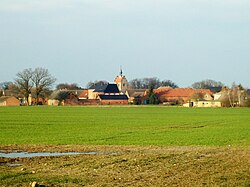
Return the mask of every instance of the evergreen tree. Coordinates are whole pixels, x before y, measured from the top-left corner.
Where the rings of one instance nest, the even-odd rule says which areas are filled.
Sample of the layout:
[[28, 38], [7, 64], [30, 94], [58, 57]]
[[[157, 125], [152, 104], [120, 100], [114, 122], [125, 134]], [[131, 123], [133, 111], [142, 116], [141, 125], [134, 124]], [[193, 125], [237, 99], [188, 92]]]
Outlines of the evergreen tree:
[[157, 96], [153, 91], [153, 86], [150, 86], [150, 87], [148, 95], [148, 103], [151, 104], [159, 104], [159, 101]]

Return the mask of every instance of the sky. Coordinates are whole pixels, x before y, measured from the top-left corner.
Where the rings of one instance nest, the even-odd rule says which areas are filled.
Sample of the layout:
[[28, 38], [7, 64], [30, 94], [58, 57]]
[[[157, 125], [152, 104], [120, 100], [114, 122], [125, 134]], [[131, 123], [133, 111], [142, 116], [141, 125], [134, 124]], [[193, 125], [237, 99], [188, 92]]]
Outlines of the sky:
[[9, 81], [14, 81], [17, 73], [27, 68], [34, 68], [39, 67], [46, 68], [57, 80], [56, 84], [63, 83], [75, 83], [84, 88], [89, 81], [104, 80], [112, 82], [119, 73], [121, 66], [127, 79], [131, 80], [136, 78], [157, 77], [161, 80], [170, 80], [174, 82], [180, 87], [189, 87], [195, 82], [210, 79], [230, 85], [234, 82], [250, 88], [249, 72], [250, 68], [250, 0], [244, 0], [108, 0], [0, 0], [0, 82]]

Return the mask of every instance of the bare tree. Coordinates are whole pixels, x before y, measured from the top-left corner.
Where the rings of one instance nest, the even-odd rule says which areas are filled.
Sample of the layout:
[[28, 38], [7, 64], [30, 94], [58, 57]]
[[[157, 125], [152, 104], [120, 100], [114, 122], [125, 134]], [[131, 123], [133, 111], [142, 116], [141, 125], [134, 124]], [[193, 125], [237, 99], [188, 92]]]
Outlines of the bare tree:
[[60, 83], [62, 84], [58, 84], [56, 87], [57, 90], [64, 90], [62, 89], [71, 90], [76, 90], [83, 89], [81, 88], [75, 83], [70, 84], [66, 83]]
[[92, 81], [88, 82], [86, 86], [87, 90], [88, 89], [95, 86], [96, 85], [106, 85], [109, 83], [106, 81], [102, 80], [96, 81], [98, 80], [94, 81], [95, 82]]
[[27, 103], [28, 106], [28, 102], [29, 94], [31, 94], [31, 90], [33, 86], [32, 77], [32, 69], [25, 69], [21, 72], [17, 73], [17, 78], [15, 79], [15, 83], [17, 88], [21, 94], [23, 94], [26, 99]]
[[161, 82], [161, 86], [168, 86], [174, 88], [178, 88], [178, 85], [173, 82], [170, 80], [164, 80], [162, 81]]
[[1, 82], [0, 85], [0, 89], [4, 89], [5, 90], [9, 88], [9, 86], [13, 84], [12, 82], [8, 81], [4, 82]]
[[192, 88], [199, 89], [208, 89], [212, 87], [223, 87], [224, 85], [223, 83], [219, 81], [216, 81], [208, 79], [207, 80], [199, 81], [201, 82], [196, 82], [192, 84]]
[[34, 84], [34, 90], [36, 97], [36, 103], [38, 103], [39, 97], [40, 94], [44, 91], [50, 88], [56, 80], [55, 78], [51, 76], [48, 70], [49, 69], [40, 68], [36, 68], [33, 72], [31, 79]]
[[178, 87], [175, 83], [170, 80], [166, 80], [160, 81], [157, 77], [153, 77], [151, 78], [147, 78], [137, 79], [139, 78], [134, 79], [129, 82], [129, 87], [132, 89], [149, 89], [151, 88], [156, 89], [161, 86], [169, 86], [173, 88], [177, 88]]
[[189, 99], [191, 100], [198, 101], [204, 100], [204, 98], [205, 94], [200, 92], [196, 92], [192, 94]]
[[231, 107], [240, 106], [238, 107], [245, 106], [248, 101], [247, 90], [243, 88], [241, 84], [237, 85], [234, 82], [231, 87], [232, 88], [225, 88], [224, 91], [226, 92], [228, 101], [229, 101], [229, 104]]
[[142, 85], [142, 80], [137, 78], [132, 80], [129, 82], [129, 85], [130, 89], [142, 89], [143, 88]]

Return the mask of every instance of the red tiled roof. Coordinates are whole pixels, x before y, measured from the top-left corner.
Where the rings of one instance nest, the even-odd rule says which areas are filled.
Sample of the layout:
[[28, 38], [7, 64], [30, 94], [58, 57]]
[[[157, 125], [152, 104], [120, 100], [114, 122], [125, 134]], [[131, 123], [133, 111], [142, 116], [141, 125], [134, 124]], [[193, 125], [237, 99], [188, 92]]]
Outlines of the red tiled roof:
[[208, 89], [200, 89], [184, 88], [175, 88], [177, 89], [172, 89], [167, 92], [168, 93], [163, 94], [164, 97], [190, 97], [195, 93], [206, 93], [210, 95], [213, 93]]
[[161, 87], [157, 89], [154, 89], [153, 92], [158, 95], [162, 95], [167, 93], [171, 90], [173, 89], [170, 87]]
[[88, 96], [88, 90], [83, 90], [81, 94], [80, 93], [79, 98], [87, 98]]

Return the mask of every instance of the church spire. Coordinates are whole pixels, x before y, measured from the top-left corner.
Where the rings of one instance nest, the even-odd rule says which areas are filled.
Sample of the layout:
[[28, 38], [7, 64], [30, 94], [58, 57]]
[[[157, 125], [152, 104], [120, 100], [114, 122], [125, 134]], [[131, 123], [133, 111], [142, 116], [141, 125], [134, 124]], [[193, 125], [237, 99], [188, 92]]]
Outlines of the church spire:
[[123, 71], [121, 65], [120, 67], [120, 74], [116, 76], [115, 80], [114, 81], [117, 85], [118, 88], [121, 93], [125, 93], [128, 88], [128, 83], [126, 78], [124, 74], [123, 76]]
[[120, 68], [120, 75], [122, 78], [123, 73], [121, 65]]

